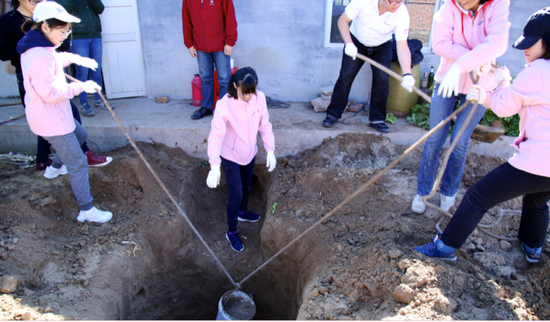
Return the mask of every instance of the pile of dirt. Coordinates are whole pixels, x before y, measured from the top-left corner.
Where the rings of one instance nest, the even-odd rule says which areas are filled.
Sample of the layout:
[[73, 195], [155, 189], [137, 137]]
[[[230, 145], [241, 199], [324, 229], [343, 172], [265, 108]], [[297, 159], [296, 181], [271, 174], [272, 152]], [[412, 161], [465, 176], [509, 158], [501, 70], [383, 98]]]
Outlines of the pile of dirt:
[[[410, 204], [416, 189], [416, 177], [421, 151], [415, 151], [364, 192], [253, 274], [249, 274], [325, 215], [406, 150], [379, 136], [353, 134], [325, 140], [321, 145], [292, 157], [280, 157], [275, 172], [268, 173], [263, 164], [255, 167], [249, 210], [264, 215], [259, 223], [238, 223], [245, 249], [242, 253], [233, 252], [225, 239], [227, 188], [224, 176], [218, 189], [208, 189], [205, 183], [209, 167], [206, 161], [188, 156], [181, 149], [146, 143], [138, 144], [174, 199], [183, 210], [233, 281], [253, 295], [259, 319], [423, 319], [546, 319], [550, 316], [548, 270], [544, 267], [549, 249], [545, 247], [541, 262], [536, 265], [527, 264], [517, 243], [492, 238], [476, 230], [459, 252], [457, 262], [429, 259], [413, 251], [413, 247], [427, 242], [436, 234], [435, 225], [441, 215], [429, 208], [424, 215], [412, 214]], [[108, 152], [115, 160], [107, 167], [89, 169], [94, 206], [114, 213], [113, 219], [104, 225], [76, 222], [79, 209], [71, 190], [68, 176], [46, 181], [39, 172], [0, 162], [0, 272], [2, 279], [0, 302], [0, 319], [45, 320], [74, 319], [215, 319], [219, 298], [234, 285], [132, 148], [126, 148]], [[469, 154], [457, 201], [461, 199], [466, 189], [504, 160]], [[519, 224], [519, 214], [506, 211], [501, 223], [491, 231], [497, 234], [515, 238]], [[499, 205], [488, 213], [483, 221], [493, 221], [502, 209], [520, 210], [522, 200], [518, 198]]]

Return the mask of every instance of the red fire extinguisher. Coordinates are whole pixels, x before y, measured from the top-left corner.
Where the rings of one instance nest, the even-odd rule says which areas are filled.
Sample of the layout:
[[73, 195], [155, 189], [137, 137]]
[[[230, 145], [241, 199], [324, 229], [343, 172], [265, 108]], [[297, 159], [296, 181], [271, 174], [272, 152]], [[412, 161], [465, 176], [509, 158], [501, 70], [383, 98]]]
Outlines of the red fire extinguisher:
[[195, 75], [192, 81], [192, 105], [195, 106], [201, 106], [202, 101], [201, 84], [201, 79], [199, 74], [195, 74]]

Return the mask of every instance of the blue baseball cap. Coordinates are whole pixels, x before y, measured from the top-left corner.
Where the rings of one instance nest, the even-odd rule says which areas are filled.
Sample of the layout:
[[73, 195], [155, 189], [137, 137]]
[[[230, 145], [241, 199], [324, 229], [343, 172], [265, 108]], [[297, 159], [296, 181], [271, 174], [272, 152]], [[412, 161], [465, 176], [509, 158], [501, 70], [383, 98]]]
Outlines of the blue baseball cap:
[[538, 11], [531, 15], [526, 24], [523, 31], [523, 35], [519, 37], [512, 47], [518, 49], [523, 50], [527, 49], [531, 47], [541, 39], [546, 33], [550, 33], [550, 7], [546, 7]]

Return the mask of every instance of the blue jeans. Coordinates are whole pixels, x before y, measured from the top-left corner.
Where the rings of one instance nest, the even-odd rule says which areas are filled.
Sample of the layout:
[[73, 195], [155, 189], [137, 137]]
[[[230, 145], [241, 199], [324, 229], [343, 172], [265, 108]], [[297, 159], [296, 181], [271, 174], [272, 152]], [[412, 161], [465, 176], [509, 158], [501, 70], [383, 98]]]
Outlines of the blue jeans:
[[[75, 64], [75, 78], [83, 82], [89, 79], [97, 83], [99, 86], [103, 86], [101, 70], [102, 62], [102, 38], [90, 38], [88, 39], [73, 39], [70, 49], [71, 52], [80, 56], [93, 59], [98, 63], [98, 67], [95, 71]], [[87, 94], [84, 90], [79, 96], [81, 105], [88, 104], [88, 99]], [[94, 93], [94, 97], [95, 101], [100, 101], [101, 97], [96, 93]]]
[[[351, 88], [355, 78], [365, 62], [358, 58], [354, 60], [344, 53], [342, 59], [340, 74], [334, 88], [332, 97], [326, 113], [327, 116], [337, 120], [341, 118], [341, 116], [347, 105]], [[389, 89], [389, 75], [383, 71], [373, 66], [372, 69], [372, 82], [370, 103], [369, 120], [372, 123], [381, 123], [385, 121], [386, 117], [386, 111]], [[385, 43], [374, 47], [367, 47], [360, 43], [356, 38], [352, 36], [352, 40], [358, 49], [358, 53], [368, 57], [381, 64], [389, 69], [391, 66], [392, 45], [391, 40]]]
[[[440, 192], [446, 196], [453, 196], [457, 193], [461, 180], [465, 164], [471, 135], [482, 117], [486, 109], [482, 105], [478, 105], [476, 111], [467, 127], [460, 138], [449, 159], [441, 182]], [[417, 180], [417, 194], [423, 196], [429, 195], [434, 184], [442, 148], [447, 138], [450, 126], [449, 122], [427, 139], [422, 155]], [[458, 102], [465, 102], [466, 95], [462, 94], [448, 98], [444, 98], [440, 95], [436, 95], [440, 84], [436, 84], [433, 92], [430, 110], [430, 128], [433, 128], [452, 113], [457, 107]], [[451, 145], [455, 140], [456, 136], [464, 124], [474, 105], [470, 103], [465, 109], [458, 114], [451, 136]]]
[[474, 230], [486, 212], [492, 207], [497, 204], [523, 195], [523, 204], [518, 234], [518, 239], [531, 248], [543, 247], [545, 241], [549, 220], [549, 208], [547, 203], [550, 199], [550, 178], [536, 175], [518, 169], [506, 162], [492, 171], [468, 189], [460, 205], [441, 236], [441, 240], [447, 245], [458, 249], [462, 246], [468, 237]]
[[86, 141], [87, 133], [83, 127], [75, 120], [75, 131], [62, 136], [44, 137], [55, 149], [56, 153], [53, 159], [52, 166], [58, 169], [64, 164], [67, 168], [72, 189], [78, 204], [82, 210], [90, 210], [92, 207], [92, 197], [90, 193], [90, 187], [88, 173], [88, 164], [87, 159], [80, 146]]
[[202, 101], [201, 106], [213, 111], [212, 106], [214, 102], [214, 67], [216, 68], [218, 76], [219, 87], [219, 97], [222, 98], [227, 92], [227, 87], [230, 75], [230, 56], [225, 55], [223, 51], [208, 53], [197, 50], [197, 57], [199, 69], [199, 74], [201, 78], [201, 85]]
[[255, 156], [248, 165], [242, 166], [234, 162], [227, 160], [222, 157], [222, 168], [225, 174], [227, 185], [228, 196], [227, 209], [227, 220], [229, 231], [237, 231], [238, 216], [238, 212], [247, 210], [251, 184], [253, 175], [253, 171], [255, 163]]

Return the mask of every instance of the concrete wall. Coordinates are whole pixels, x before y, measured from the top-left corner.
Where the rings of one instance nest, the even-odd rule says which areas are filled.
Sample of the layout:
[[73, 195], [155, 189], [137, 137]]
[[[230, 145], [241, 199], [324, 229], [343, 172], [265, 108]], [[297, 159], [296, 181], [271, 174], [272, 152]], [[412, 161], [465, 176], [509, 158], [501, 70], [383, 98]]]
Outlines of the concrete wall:
[[[338, 76], [343, 50], [325, 48], [323, 39], [326, 2], [322, 0], [295, 1], [291, 0], [234, 0], [238, 24], [239, 37], [233, 56], [237, 67], [251, 66], [257, 70], [260, 80], [260, 89], [268, 95], [280, 100], [307, 101], [317, 96], [320, 87], [334, 84]], [[137, 0], [141, 27], [143, 55], [145, 61], [147, 92], [149, 98], [160, 95], [168, 95], [173, 98], [191, 98], [191, 81], [198, 70], [196, 60], [191, 58], [183, 42], [181, 19], [181, 0]], [[527, 1], [511, 1], [510, 18], [512, 25], [510, 32], [510, 47], [521, 34], [523, 27], [528, 17], [535, 11], [548, 5], [548, 0], [531, 0]], [[353, 86], [350, 98], [363, 102], [368, 101], [370, 84], [370, 67], [365, 67], [359, 74]], [[513, 76], [522, 70], [525, 63], [522, 51], [511, 48], [498, 61], [509, 67]], [[0, 71], [0, 97], [11, 97], [18, 96], [15, 78]], [[421, 74], [429, 70], [430, 66], [437, 68], [439, 61], [438, 57], [426, 51], [424, 60], [421, 64]]]

